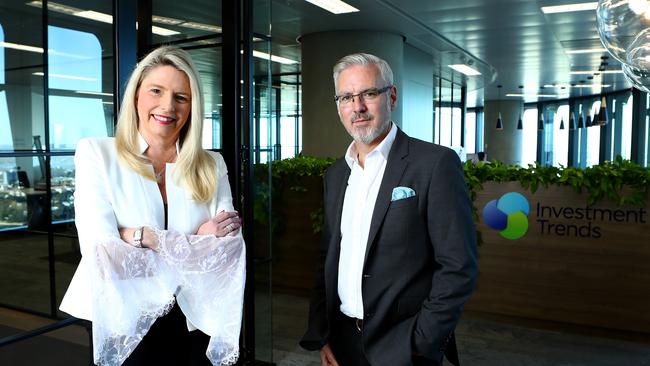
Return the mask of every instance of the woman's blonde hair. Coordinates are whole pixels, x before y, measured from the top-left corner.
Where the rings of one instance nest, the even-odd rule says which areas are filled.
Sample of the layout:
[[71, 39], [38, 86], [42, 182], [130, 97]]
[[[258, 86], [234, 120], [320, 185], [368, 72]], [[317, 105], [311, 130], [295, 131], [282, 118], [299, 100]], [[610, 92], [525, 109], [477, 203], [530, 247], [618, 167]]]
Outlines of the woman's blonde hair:
[[193, 199], [198, 202], [207, 202], [212, 198], [217, 188], [217, 174], [214, 160], [201, 146], [204, 103], [202, 87], [197, 70], [189, 54], [184, 50], [171, 46], [164, 46], [154, 50], [139, 62], [132, 74], [126, 86], [117, 124], [115, 140], [119, 159], [141, 175], [155, 181], [156, 177], [149, 167], [151, 161], [144, 155], [140, 153], [138, 134], [138, 120], [137, 108], [135, 100], [142, 80], [155, 68], [161, 66], [171, 66], [183, 72], [188, 76], [191, 92], [191, 111], [187, 122], [180, 132], [179, 141], [180, 149], [172, 177], [177, 184], [182, 185], [191, 192]]

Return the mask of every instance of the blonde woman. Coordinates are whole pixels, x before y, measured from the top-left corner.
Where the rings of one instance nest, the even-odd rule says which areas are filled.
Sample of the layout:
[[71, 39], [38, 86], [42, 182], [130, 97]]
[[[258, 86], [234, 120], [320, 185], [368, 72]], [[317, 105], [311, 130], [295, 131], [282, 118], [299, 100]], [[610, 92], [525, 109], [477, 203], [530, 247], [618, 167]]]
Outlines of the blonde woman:
[[127, 84], [114, 138], [90, 138], [79, 141], [75, 156], [76, 175], [75, 212], [82, 259], [61, 305], [61, 311], [93, 322], [94, 363], [104, 365], [231, 365], [237, 361], [245, 271], [245, 251], [240, 229], [240, 218], [233, 208], [226, 166], [220, 154], [201, 149], [201, 136], [204, 105], [198, 73], [188, 53], [175, 47], [162, 47], [153, 51], [138, 64]]

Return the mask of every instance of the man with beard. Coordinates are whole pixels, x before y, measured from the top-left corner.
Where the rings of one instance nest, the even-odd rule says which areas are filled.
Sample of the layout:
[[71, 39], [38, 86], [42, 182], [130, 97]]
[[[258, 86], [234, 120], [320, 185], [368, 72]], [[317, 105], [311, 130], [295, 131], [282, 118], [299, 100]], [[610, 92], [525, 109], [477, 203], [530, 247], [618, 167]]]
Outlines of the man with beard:
[[321, 260], [311, 304], [308, 329], [301, 342], [303, 348], [320, 351], [322, 365], [360, 366], [441, 365], [443, 356], [458, 366], [454, 332], [465, 302], [474, 289], [477, 272], [476, 241], [471, 206], [459, 158], [450, 149], [408, 137], [390, 120], [397, 101], [397, 91], [390, 66], [379, 57], [361, 53], [345, 56], [334, 67], [335, 99], [341, 122], [353, 139], [345, 155], [329, 168], [324, 179], [325, 220], [323, 230]]

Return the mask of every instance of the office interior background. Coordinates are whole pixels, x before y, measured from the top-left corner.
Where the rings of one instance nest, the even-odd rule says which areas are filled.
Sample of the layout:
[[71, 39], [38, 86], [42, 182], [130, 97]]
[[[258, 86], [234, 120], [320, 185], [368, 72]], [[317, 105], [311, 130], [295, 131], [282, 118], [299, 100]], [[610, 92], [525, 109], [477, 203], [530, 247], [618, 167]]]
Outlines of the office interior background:
[[[274, 285], [275, 252], [271, 229], [253, 230], [253, 199], [263, 189], [272, 200], [271, 169], [263, 177], [252, 175], [255, 166], [301, 155], [341, 157], [350, 141], [336, 114], [331, 67], [340, 56], [357, 51], [375, 53], [392, 64], [400, 100], [393, 119], [408, 135], [455, 149], [463, 159], [471, 159], [478, 151], [507, 164], [587, 168], [620, 157], [648, 167], [650, 95], [631, 86], [621, 71], [621, 64], [605, 50], [597, 33], [595, 2], [568, 0], [435, 0], [349, 0], [340, 15], [303, 0], [244, 0], [236, 2], [213, 0], [56, 0], [0, 0], [0, 306], [13, 314], [30, 314], [51, 324], [69, 317], [57, 309], [80, 258], [74, 223], [74, 155], [76, 143], [85, 136], [113, 136], [123, 86], [138, 58], [158, 45], [171, 44], [184, 48], [192, 55], [201, 73], [205, 94], [204, 148], [222, 152], [228, 164], [234, 194], [241, 204], [249, 253], [249, 275], [243, 331], [244, 362], [279, 363], [296, 348], [297, 337], [306, 323], [307, 292]], [[551, 11], [553, 6], [583, 3], [582, 10]], [[607, 125], [594, 123], [604, 102], [608, 112]], [[2, 337], [29, 330], [7, 323]], [[616, 335], [642, 343], [643, 332]], [[301, 354], [295, 364], [314, 362]], [[610, 332], [600, 329], [595, 333], [606, 337]], [[316, 248], [320, 243], [310, 242], [303, 245]], [[11, 346], [0, 348], [6, 354]]]

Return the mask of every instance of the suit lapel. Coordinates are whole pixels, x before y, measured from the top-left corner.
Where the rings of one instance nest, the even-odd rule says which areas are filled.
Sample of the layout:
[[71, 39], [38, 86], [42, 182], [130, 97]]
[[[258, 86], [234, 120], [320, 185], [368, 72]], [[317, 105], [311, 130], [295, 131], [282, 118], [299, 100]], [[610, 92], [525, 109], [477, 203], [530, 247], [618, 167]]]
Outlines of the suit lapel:
[[365, 263], [373, 242], [382, 224], [391, 200], [393, 188], [397, 186], [408, 164], [405, 158], [408, 154], [408, 136], [398, 129], [396, 136], [390, 151], [387, 163], [376, 201], [370, 226], [364, 259]]
[[[325, 266], [325, 273], [326, 279], [332, 286], [331, 293], [328, 299], [334, 299], [335, 291], [338, 279], [338, 264], [340, 255], [342, 208], [347, 184], [350, 174], [350, 170], [344, 159], [327, 183], [330, 193], [327, 198], [330, 202], [324, 202], [330, 215], [334, 215], [332, 225], [329, 229], [331, 234]], [[334, 305], [334, 302], [330, 303], [328, 300], [328, 305]]]
[[339, 177], [335, 177], [333, 196], [335, 199], [332, 203], [332, 208], [337, 211], [331, 211], [336, 212], [334, 226], [335, 227], [331, 228], [332, 232], [337, 234], [331, 237], [336, 238], [337, 243], [340, 244], [341, 233], [340, 229], [341, 225], [343, 204], [348, 181], [351, 172], [349, 168], [344, 161], [345, 166], [342, 173]]

